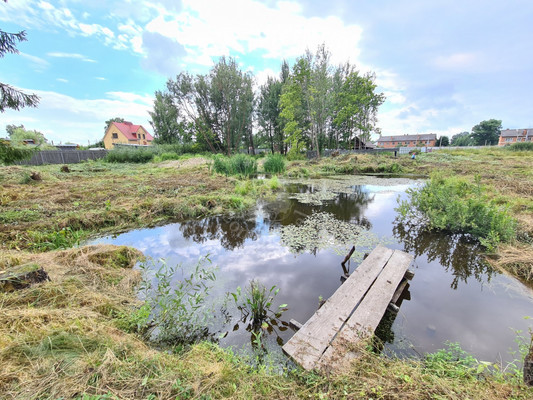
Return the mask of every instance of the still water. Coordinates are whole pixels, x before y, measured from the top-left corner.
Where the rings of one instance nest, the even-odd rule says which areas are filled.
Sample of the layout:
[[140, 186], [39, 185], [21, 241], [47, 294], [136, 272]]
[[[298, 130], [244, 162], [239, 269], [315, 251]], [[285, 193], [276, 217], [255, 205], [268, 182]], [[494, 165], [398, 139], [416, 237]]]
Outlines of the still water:
[[[262, 343], [274, 354], [280, 355], [280, 345], [289, 339], [294, 332], [287, 323], [291, 318], [303, 323], [317, 310], [319, 298], [328, 299], [340, 285], [344, 273], [340, 264], [357, 236], [358, 250], [351, 261], [350, 270], [356, 268], [364, 254], [380, 243], [392, 248], [403, 250], [415, 256], [412, 269], [415, 273], [395, 321], [380, 333], [386, 344], [386, 351], [402, 356], [414, 356], [443, 348], [447, 341], [460, 343], [463, 348], [479, 359], [489, 361], [512, 361], [515, 357], [509, 353], [518, 349], [515, 341], [517, 329], [527, 332], [531, 322], [523, 317], [533, 316], [533, 295], [531, 290], [515, 279], [502, 274], [484, 263], [478, 245], [466, 236], [427, 232], [400, 224], [396, 220], [397, 197], [405, 198], [407, 188], [422, 184], [418, 181], [394, 178], [340, 177], [325, 180], [286, 182], [276, 201], [258, 203], [254, 210], [238, 215], [213, 217], [134, 231], [100, 239], [94, 242], [133, 246], [154, 259], [163, 258], [169, 264], [195, 265], [199, 258], [208, 254], [213, 264], [218, 267], [216, 284], [211, 295], [219, 305], [225, 304], [226, 293], [235, 292], [237, 287], [245, 288], [253, 278], [269, 288], [275, 285], [279, 290], [272, 308], [288, 303], [288, 308], [278, 320], [272, 321], [270, 332], [263, 332]], [[253, 338], [235, 307], [223, 323], [220, 317], [212, 328], [221, 345], [247, 351]]]

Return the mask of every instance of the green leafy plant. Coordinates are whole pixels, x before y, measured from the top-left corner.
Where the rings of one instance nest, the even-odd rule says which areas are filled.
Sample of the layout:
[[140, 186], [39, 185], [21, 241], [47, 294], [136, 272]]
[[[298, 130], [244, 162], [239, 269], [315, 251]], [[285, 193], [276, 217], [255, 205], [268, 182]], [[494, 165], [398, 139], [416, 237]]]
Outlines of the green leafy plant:
[[65, 249], [79, 245], [82, 240], [87, 237], [87, 232], [83, 230], [76, 230], [68, 227], [55, 231], [27, 231], [28, 240], [31, 242], [30, 248], [39, 251], [46, 251], [60, 249]]
[[262, 326], [269, 314], [273, 314], [278, 317], [280, 316], [283, 309], [287, 307], [287, 304], [281, 304], [276, 312], [272, 312], [271, 308], [273, 301], [279, 290], [275, 285], [268, 289], [258, 281], [252, 280], [244, 292], [238, 286], [236, 293], [230, 293], [239, 309], [245, 317], [250, 317], [254, 326], [257, 327]]
[[[215, 268], [204, 266], [211, 261], [205, 256], [197, 264], [191, 272], [186, 272], [182, 265], [169, 266], [161, 259], [162, 265], [151, 278], [147, 264], [143, 265], [143, 280], [141, 284], [141, 291], [146, 298], [146, 303], [150, 313], [141, 308], [139, 317], [136, 321], [141, 331], [154, 340], [161, 343], [172, 345], [189, 344], [205, 338], [209, 336], [208, 324], [214, 312], [207, 302], [212, 282], [216, 281]], [[144, 321], [140, 317], [149, 315]]]
[[477, 372], [477, 366], [479, 363], [476, 359], [463, 350], [458, 343], [454, 343], [448, 342], [446, 348], [433, 353], [427, 354], [424, 361], [424, 367], [426, 371], [430, 372], [434, 375], [441, 377], [468, 379], [470, 378], [474, 379]]
[[399, 201], [399, 220], [405, 223], [427, 225], [431, 229], [441, 230], [456, 233], [468, 233], [479, 239], [481, 243], [490, 251], [501, 242], [511, 242], [516, 236], [516, 220], [509, 215], [507, 210], [493, 203], [484, 193], [484, 189], [478, 178], [472, 183], [463, 178], [453, 177], [447, 178], [439, 174], [433, 174], [425, 186], [406, 190], [409, 200]]
[[267, 156], [263, 165], [264, 171], [267, 173], [277, 174], [285, 172], [286, 168], [286, 164], [285, 160], [282, 155], [278, 154], [272, 154]]

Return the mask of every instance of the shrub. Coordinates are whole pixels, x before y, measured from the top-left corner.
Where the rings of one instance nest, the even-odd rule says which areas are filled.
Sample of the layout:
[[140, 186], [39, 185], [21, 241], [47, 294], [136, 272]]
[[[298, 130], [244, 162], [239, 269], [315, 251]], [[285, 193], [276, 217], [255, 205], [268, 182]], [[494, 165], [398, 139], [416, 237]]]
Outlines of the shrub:
[[285, 160], [282, 155], [278, 154], [272, 154], [267, 156], [263, 166], [265, 172], [275, 174], [283, 173], [286, 169]]
[[210, 260], [206, 257], [199, 261], [192, 272], [185, 272], [180, 264], [170, 268], [165, 262], [155, 274], [155, 280], [151, 278], [147, 265], [143, 266], [143, 280], [140, 288], [146, 299], [145, 305], [140, 309], [136, 319], [139, 332], [144, 332], [146, 336], [159, 342], [171, 345], [192, 343], [206, 338], [209, 334], [208, 327], [210, 319], [213, 315], [213, 309], [207, 305], [207, 298], [212, 287], [210, 284], [216, 280], [214, 268], [203, 266]]
[[533, 142], [517, 142], [505, 147], [507, 150], [514, 151], [533, 151]]
[[104, 159], [104, 161], [114, 163], [146, 163], [152, 160], [156, 152], [156, 148], [117, 148], [112, 150], [108, 153]]
[[409, 200], [401, 201], [398, 209], [401, 221], [409, 223], [418, 222], [426, 224], [431, 228], [456, 233], [468, 233], [479, 239], [482, 245], [491, 250], [500, 242], [509, 242], [516, 237], [516, 221], [506, 211], [489, 200], [483, 193], [483, 188], [479, 183], [479, 177], [474, 184], [462, 178], [446, 178], [435, 173], [423, 188], [408, 189]]
[[222, 155], [216, 155], [214, 159], [213, 165], [213, 169], [218, 173], [226, 175], [236, 175], [244, 177], [251, 177], [257, 173], [257, 163], [255, 159], [250, 156], [243, 154], [238, 154], [231, 157], [227, 157]]

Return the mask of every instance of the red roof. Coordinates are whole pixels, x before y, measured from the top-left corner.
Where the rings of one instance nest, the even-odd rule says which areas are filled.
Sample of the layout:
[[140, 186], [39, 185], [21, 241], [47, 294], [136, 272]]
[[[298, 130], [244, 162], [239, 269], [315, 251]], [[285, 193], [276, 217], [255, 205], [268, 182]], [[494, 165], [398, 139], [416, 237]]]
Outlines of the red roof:
[[[128, 140], [137, 140], [139, 139], [136, 134], [141, 126], [146, 133], [146, 141], [152, 141], [153, 139], [152, 135], [148, 133], [146, 129], [140, 125], [135, 125], [130, 122], [126, 121], [124, 122], [113, 122], [114, 125], [125, 135]], [[142, 137], [141, 139], [145, 140]]]

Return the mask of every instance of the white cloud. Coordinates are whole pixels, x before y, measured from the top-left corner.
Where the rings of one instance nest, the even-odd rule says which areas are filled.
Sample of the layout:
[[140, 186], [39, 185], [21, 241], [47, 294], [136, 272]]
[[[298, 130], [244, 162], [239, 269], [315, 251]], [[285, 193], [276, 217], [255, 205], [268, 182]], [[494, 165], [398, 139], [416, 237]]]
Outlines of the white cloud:
[[56, 80], [60, 82], [66, 83], [70, 82], [66, 79], [62, 78], [56, 78]]
[[38, 57], [21, 52], [18, 54], [20, 55], [24, 58], [30, 61], [32, 65], [37, 72], [41, 72], [48, 68], [50, 64], [45, 60], [39, 57]]
[[350, 59], [354, 62], [360, 52], [358, 45], [363, 30], [357, 25], [346, 25], [340, 18], [332, 16], [307, 18], [303, 15], [301, 6], [295, 2], [280, 2], [273, 6], [269, 6], [258, 1], [234, 0], [223, 2], [215, 2], [203, 0], [184, 0], [182, 13], [172, 14], [160, 9], [160, 14], [149, 22], [146, 26], [147, 31], [160, 34], [178, 42], [186, 48], [188, 55], [187, 62], [203, 65], [212, 65], [214, 58], [224, 55], [248, 54], [255, 51], [269, 59], [278, 59], [291, 58], [301, 55], [308, 48], [313, 52], [320, 43], [326, 43], [332, 54], [332, 61], [336, 63]]
[[54, 52], [50, 52], [46, 54], [48, 55], [46, 56], [57, 58], [66, 58], [79, 59], [85, 62], [95, 63], [98, 61], [88, 58], [82, 54], [74, 53]]
[[106, 78], [102, 77], [95, 77], [95, 79], [103, 81], [108, 80]]
[[47, 138], [57, 143], [69, 141], [84, 144], [89, 140], [93, 142], [100, 140], [104, 136], [103, 127], [105, 120], [114, 117], [121, 117], [150, 129], [148, 110], [152, 109], [153, 99], [151, 95], [120, 92], [109, 92], [106, 98], [86, 99], [80, 99], [56, 92], [34, 90], [22, 88], [24, 92], [37, 94], [41, 99], [38, 108], [26, 108], [18, 112], [10, 110], [0, 114], [0, 127], [9, 124], [23, 124], [29, 129], [36, 129], [44, 133]]

